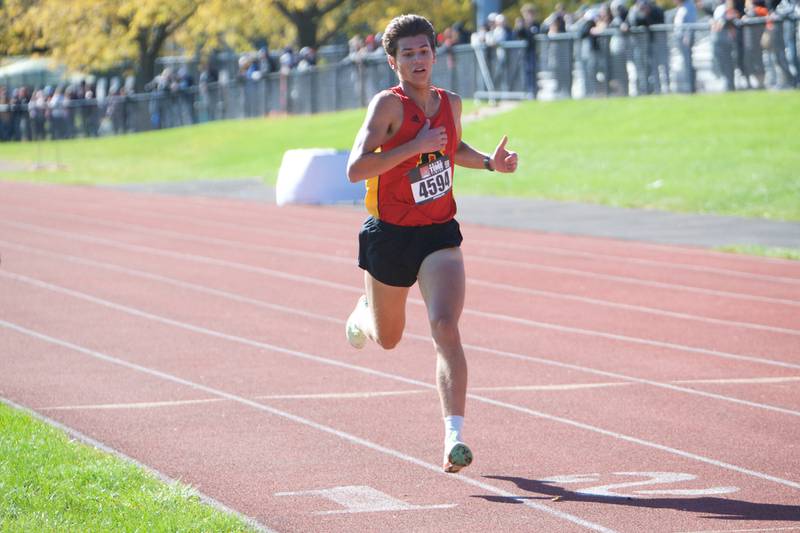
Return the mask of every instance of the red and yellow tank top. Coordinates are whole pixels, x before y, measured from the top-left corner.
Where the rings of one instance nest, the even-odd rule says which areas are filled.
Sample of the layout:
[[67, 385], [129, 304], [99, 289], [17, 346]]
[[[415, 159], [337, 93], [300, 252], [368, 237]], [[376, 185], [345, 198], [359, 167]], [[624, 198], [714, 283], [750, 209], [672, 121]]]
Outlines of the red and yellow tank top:
[[380, 151], [387, 151], [414, 139], [428, 119], [432, 128], [444, 126], [448, 138], [444, 150], [434, 153], [418, 154], [380, 175], [366, 180], [365, 206], [371, 215], [388, 223], [405, 226], [419, 226], [447, 222], [455, 216], [456, 206], [452, 192], [455, 155], [459, 143], [451, 107], [447, 93], [441, 89], [435, 88], [440, 98], [439, 110], [433, 117], [426, 117], [422, 109], [404, 93], [400, 85], [389, 90], [401, 99], [403, 107], [403, 119], [399, 129], [392, 138], [380, 147]]

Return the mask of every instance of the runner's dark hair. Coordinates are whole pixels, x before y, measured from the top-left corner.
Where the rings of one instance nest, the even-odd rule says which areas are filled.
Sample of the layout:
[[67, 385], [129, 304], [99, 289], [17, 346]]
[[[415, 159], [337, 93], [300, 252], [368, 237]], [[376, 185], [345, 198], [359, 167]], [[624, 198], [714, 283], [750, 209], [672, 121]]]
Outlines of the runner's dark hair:
[[385, 30], [383, 35], [382, 42], [383, 47], [387, 55], [396, 57], [398, 40], [405, 37], [410, 37], [418, 35], [425, 35], [428, 39], [432, 50], [435, 52], [435, 31], [431, 23], [425, 18], [419, 15], [411, 14], [407, 14], [396, 17], [390, 21]]

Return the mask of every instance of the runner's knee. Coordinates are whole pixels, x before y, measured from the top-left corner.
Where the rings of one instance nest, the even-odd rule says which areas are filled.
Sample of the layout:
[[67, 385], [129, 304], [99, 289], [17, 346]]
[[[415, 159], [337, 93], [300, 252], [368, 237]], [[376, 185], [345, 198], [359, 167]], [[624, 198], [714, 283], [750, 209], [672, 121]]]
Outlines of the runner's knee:
[[396, 332], [378, 331], [376, 341], [383, 349], [388, 350], [395, 348], [402, 338], [402, 330]]
[[452, 346], [460, 342], [460, 338], [458, 326], [458, 318], [446, 315], [431, 318], [430, 323], [431, 331], [434, 341], [441, 346]]

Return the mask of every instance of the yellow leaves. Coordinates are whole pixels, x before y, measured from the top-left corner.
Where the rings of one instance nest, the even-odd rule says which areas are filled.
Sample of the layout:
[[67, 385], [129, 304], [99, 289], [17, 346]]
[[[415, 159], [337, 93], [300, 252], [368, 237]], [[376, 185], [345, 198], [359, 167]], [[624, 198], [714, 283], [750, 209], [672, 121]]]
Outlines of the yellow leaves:
[[473, 17], [471, 0], [396, 0], [392, 2], [385, 1], [369, 2], [357, 10], [348, 21], [348, 30], [352, 33], [359, 33], [358, 28], [366, 26], [370, 28], [372, 33], [382, 32], [391, 19], [401, 14], [414, 13], [424, 16], [430, 20], [438, 33], [456, 22], [470, 23]]
[[[139, 61], [144, 49], [148, 55], [157, 54], [167, 44], [192, 52], [199, 50], [206, 52], [225, 46], [241, 51], [251, 49], [256, 41], [266, 39], [273, 49], [297, 42], [298, 30], [276, 7], [276, 0], [0, 0], [0, 52], [23, 52], [35, 47], [47, 50], [73, 68], [105, 68], [122, 62]], [[348, 36], [366, 31], [373, 33], [382, 31], [391, 18], [402, 13], [417, 12], [430, 18], [438, 31], [457, 21], [470, 21], [472, 16], [471, 0], [348, 0], [318, 20], [317, 38], [337, 32]], [[340, 0], [280, 0], [291, 12], [299, 12], [304, 21]]]

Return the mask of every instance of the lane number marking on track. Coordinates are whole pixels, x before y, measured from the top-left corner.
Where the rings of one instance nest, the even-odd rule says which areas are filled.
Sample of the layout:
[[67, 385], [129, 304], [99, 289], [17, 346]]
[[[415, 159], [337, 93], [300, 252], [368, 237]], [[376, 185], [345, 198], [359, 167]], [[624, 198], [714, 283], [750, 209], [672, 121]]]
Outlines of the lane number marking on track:
[[354, 513], [423, 510], [452, 508], [458, 504], [418, 505], [413, 505], [390, 496], [369, 486], [360, 486], [341, 486], [332, 488], [294, 492], [283, 492], [275, 493], [275, 496], [308, 496], [328, 499], [344, 507], [343, 509], [320, 511], [313, 513], [321, 515]]
[[[664, 488], [653, 490], [630, 490], [619, 493], [618, 489], [655, 485], [670, 484], [694, 480], [698, 477], [692, 474], [669, 472], [613, 472], [612, 476], [642, 477], [647, 479], [642, 480], [598, 485], [573, 491], [577, 494], [606, 497], [640, 498], [644, 495], [657, 496], [704, 496], [736, 493], [740, 488], [729, 486], [721, 486], [697, 489], [674, 489]], [[590, 474], [579, 474], [552, 476], [540, 481], [556, 485], [586, 483], [593, 483], [602, 480], [604, 476], [597, 473]]]

